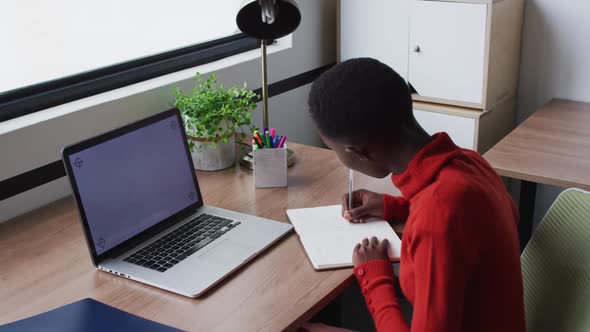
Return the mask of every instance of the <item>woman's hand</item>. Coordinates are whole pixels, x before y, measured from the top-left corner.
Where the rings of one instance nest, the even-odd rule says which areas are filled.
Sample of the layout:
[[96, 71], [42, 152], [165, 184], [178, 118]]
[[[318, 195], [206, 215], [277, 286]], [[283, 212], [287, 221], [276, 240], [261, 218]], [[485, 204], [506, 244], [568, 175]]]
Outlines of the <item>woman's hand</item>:
[[382, 220], [384, 217], [383, 195], [363, 189], [352, 192], [352, 198], [353, 208], [349, 207], [349, 195], [347, 194], [343, 195], [342, 200], [342, 213], [344, 218], [349, 221], [357, 223], [364, 223], [370, 218], [377, 218]]
[[388, 248], [389, 250], [389, 243], [387, 239], [380, 241], [375, 237], [372, 237], [370, 240], [366, 238], [362, 240], [362, 242], [356, 245], [353, 251], [353, 264], [355, 267], [364, 263], [371, 260], [385, 260], [389, 261]]

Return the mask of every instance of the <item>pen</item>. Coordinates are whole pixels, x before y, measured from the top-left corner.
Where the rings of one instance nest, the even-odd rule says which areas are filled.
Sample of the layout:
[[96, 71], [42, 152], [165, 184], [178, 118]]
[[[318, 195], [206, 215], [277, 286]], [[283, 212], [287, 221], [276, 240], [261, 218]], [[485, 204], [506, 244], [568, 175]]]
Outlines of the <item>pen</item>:
[[270, 135], [271, 143], [275, 141], [274, 140], [276, 136], [276, 130], [275, 128], [271, 128], [270, 131]]
[[353, 208], [353, 199], [352, 201], [353, 193], [353, 170], [351, 169], [349, 169], [349, 188], [348, 206], [348, 210], [349, 210]]
[[279, 146], [280, 139], [278, 135], [275, 135], [274, 138], [273, 142], [273, 146], [276, 148], [280, 147]]
[[258, 143], [257, 145], [256, 140], [253, 140], [252, 142], [252, 146], [253, 150], [258, 150], [259, 148]]

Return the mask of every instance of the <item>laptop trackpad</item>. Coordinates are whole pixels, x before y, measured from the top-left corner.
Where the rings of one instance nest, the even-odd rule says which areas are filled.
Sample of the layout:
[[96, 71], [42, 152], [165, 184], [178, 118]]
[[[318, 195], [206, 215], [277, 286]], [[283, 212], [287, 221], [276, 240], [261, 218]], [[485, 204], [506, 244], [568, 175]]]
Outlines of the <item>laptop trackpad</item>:
[[230, 263], [241, 262], [249, 257], [254, 253], [253, 249], [247, 247], [235, 242], [229, 241], [227, 239], [223, 239], [220, 243], [215, 244], [215, 245], [205, 252], [198, 256], [201, 259], [216, 263]]

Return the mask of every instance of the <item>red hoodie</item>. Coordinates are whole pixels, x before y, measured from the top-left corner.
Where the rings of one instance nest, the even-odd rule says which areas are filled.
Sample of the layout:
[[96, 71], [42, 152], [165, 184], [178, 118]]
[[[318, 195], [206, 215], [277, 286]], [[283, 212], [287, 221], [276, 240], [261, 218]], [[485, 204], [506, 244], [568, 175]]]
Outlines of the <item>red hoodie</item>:
[[386, 220], [406, 223], [402, 240], [399, 280], [402, 291], [413, 306], [413, 315], [411, 329], [406, 323], [397, 302], [393, 284], [393, 271], [390, 262], [378, 260], [369, 261], [355, 268], [355, 273], [378, 331], [453, 331], [492, 331], [496, 332], [525, 331], [523, 292], [517, 229], [518, 212], [501, 179], [484, 159], [475, 152], [457, 147], [445, 133], [433, 135], [434, 139], [417, 154], [403, 173], [391, 176], [393, 183], [401, 192], [403, 197], [384, 196], [384, 210]]

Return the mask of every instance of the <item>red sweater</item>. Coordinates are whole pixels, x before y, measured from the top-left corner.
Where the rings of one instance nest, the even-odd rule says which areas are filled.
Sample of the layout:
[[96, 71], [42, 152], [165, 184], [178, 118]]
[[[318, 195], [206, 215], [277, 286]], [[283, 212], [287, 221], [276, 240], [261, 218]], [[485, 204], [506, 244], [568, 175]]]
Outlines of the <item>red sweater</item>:
[[404, 320], [397, 302], [393, 284], [393, 271], [390, 262], [378, 260], [369, 261], [355, 268], [355, 273], [378, 331], [479, 331], [525, 331], [523, 292], [517, 230], [518, 212], [501, 179], [483, 158], [475, 152], [457, 147], [444, 132], [434, 135], [434, 140], [417, 154], [403, 173], [392, 176], [393, 183], [401, 192], [403, 197], [384, 196], [385, 218], [390, 221], [406, 221], [402, 242], [399, 279], [402, 291], [413, 306], [413, 315], [411, 329]]

